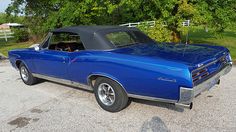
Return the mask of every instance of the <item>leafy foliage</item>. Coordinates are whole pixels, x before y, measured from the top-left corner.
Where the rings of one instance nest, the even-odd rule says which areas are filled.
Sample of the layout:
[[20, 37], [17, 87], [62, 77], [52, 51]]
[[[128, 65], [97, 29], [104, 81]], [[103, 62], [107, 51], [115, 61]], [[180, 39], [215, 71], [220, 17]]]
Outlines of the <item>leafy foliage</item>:
[[24, 17], [22, 16], [17, 16], [9, 14], [10, 15], [8, 15], [4, 13], [0, 13], [0, 24], [7, 23], [12, 23], [10, 22], [18, 23], [22, 23], [24, 19]]
[[6, 14], [2, 13], [0, 13], [0, 24], [7, 22], [6, 21]]
[[14, 38], [16, 42], [24, 42], [28, 41], [29, 37], [29, 34], [26, 28], [17, 28], [13, 29], [14, 34]]
[[[9, 14], [15, 14], [24, 13], [26, 17], [26, 25], [30, 28], [32, 33], [37, 34], [42, 34], [50, 29], [64, 26], [79, 25], [91, 25], [96, 24], [101, 25], [118, 24], [130, 22], [153, 20], [157, 20], [161, 23], [165, 22], [167, 24], [166, 28], [161, 29], [161, 26], [155, 26], [156, 29], [163, 30], [163, 34], [169, 34], [170, 30], [172, 36], [171, 41], [178, 41], [180, 37], [181, 32], [185, 33], [187, 29], [182, 26], [182, 21], [189, 19], [194, 25], [202, 25], [213, 28], [216, 33], [223, 32], [228, 27], [234, 25], [236, 18], [236, 0], [79, 0], [41, 0], [14, 0], [6, 11]], [[157, 36], [162, 35], [157, 32]], [[165, 38], [162, 40], [170, 40]], [[149, 31], [154, 33], [154, 31]], [[21, 7], [25, 6], [25, 8]]]
[[165, 26], [163, 24], [161, 20], [157, 20], [159, 21], [155, 21], [155, 23], [154, 27], [151, 27], [145, 23], [143, 24], [141, 24], [137, 27], [145, 33], [150, 37], [156, 41], [159, 42], [171, 42], [171, 30], [170, 30]]

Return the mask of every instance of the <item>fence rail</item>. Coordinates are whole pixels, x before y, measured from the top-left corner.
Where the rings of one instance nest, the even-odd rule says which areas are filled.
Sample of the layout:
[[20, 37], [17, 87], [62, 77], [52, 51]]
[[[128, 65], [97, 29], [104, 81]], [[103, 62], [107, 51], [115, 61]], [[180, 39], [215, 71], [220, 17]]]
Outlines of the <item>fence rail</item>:
[[9, 29], [0, 29], [0, 39], [2, 39], [2, 38], [6, 40], [4, 41], [8, 41], [8, 38], [14, 38], [14, 34], [13, 36], [14, 33]]
[[131, 23], [121, 24], [120, 26], [134, 27], [135, 27], [141, 24], [147, 24], [148, 26], [153, 27], [155, 25], [155, 21], [147, 21], [145, 22], [139, 22]]

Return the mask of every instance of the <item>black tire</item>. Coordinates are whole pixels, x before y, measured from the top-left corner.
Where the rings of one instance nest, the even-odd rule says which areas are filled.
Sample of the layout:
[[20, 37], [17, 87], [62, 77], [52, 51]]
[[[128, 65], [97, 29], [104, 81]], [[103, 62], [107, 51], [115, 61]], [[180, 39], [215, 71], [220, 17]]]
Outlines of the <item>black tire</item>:
[[[27, 85], [32, 85], [36, 83], [37, 82], [37, 78], [33, 77], [32, 73], [28, 70], [24, 63], [21, 63], [19, 67], [20, 75], [23, 82]], [[24, 75], [21, 73], [25, 72], [25, 75], [26, 73], [28, 77], [27, 78], [22, 76]], [[21, 70], [23, 69], [26, 71]]]
[[[94, 86], [94, 91], [96, 99], [98, 103], [101, 107], [102, 108], [107, 111], [112, 112], [117, 112], [123, 109], [127, 106], [129, 99], [126, 93], [122, 87], [116, 82], [110, 79], [102, 77], [98, 77], [100, 78], [97, 78]], [[99, 86], [103, 85], [104, 84], [108, 84], [112, 87], [115, 97], [115, 98], [112, 104], [111, 105], [107, 105], [103, 103], [103, 102], [99, 97]], [[100, 95], [101, 97], [101, 94]]]

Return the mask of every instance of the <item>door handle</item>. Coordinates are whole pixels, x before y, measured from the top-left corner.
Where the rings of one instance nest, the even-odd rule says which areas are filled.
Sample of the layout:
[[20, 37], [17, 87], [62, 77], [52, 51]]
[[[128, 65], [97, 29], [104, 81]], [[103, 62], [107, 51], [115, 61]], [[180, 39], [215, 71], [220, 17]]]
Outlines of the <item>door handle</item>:
[[63, 62], [61, 62], [65, 64], [66, 63], [66, 59], [67, 58], [63, 57], [62, 56]]

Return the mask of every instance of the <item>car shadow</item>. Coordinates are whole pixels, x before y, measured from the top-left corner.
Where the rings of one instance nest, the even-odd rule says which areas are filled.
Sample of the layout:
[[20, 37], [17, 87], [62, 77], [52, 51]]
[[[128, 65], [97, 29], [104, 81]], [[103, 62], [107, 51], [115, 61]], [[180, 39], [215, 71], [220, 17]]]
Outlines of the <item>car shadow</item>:
[[[142, 99], [130, 98], [126, 107], [125, 108], [129, 106], [132, 102], [139, 103], [147, 105], [160, 107], [165, 108], [169, 110], [171, 110], [179, 112], [184, 112], [184, 108], [178, 107], [173, 104], [169, 103], [160, 102], [156, 101], [144, 100]], [[88, 90], [73, 86], [60, 83], [52, 81], [41, 79], [38, 82], [38, 84], [46, 82], [49, 82], [57, 84], [68, 87], [69, 88], [75, 89], [77, 90], [81, 90], [86, 92], [93, 93], [93, 91]]]
[[145, 100], [141, 99], [131, 98], [131, 99], [133, 102], [147, 105], [160, 107], [165, 108], [169, 110], [171, 110], [179, 112], [184, 112], [184, 108], [179, 107], [174, 105], [175, 104], [161, 102], [155, 101]]
[[170, 131], [163, 120], [159, 117], [155, 116], [150, 119], [152, 120], [148, 120], [144, 122], [140, 130], [142, 132], [170, 132]]
[[84, 89], [79, 87], [74, 86], [61, 83], [48, 80], [41, 79], [36, 83], [38, 84], [48, 82], [60, 85], [65, 86], [69, 88], [70, 88], [83, 91], [91, 93], [93, 93], [93, 91]]

